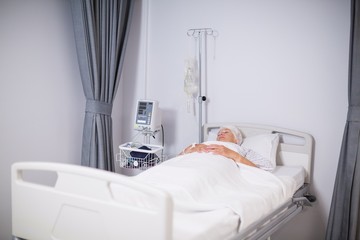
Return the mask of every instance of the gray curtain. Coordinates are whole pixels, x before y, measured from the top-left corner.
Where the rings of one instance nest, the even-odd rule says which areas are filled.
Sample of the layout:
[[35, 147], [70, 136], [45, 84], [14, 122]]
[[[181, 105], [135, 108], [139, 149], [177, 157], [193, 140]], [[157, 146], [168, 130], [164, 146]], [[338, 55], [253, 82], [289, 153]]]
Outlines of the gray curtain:
[[360, 9], [358, 0], [353, 0], [351, 8], [351, 25], [349, 71], [349, 106], [347, 120], [344, 133], [333, 194], [326, 234], [326, 240], [340, 240], [360, 240], [360, 188], [360, 150], [359, 146], [360, 140], [360, 34]]
[[112, 131], [112, 120], [111, 115], [113, 102], [120, 79], [125, 51], [130, 22], [133, 0], [71, 0], [72, 12], [74, 27], [77, 52], [83, 88], [86, 99], [86, 106], [83, 133], [82, 154], [81, 165], [98, 168], [110, 171], [114, 171], [114, 161]]

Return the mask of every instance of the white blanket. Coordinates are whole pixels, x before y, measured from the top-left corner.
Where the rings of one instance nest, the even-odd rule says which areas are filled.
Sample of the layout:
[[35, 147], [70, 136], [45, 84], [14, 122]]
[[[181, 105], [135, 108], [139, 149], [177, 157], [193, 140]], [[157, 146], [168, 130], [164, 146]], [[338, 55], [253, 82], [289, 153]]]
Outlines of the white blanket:
[[136, 176], [135, 179], [160, 188], [171, 194], [174, 201], [174, 239], [224, 239], [232, 236], [239, 231], [263, 216], [290, 198], [295, 190], [295, 182], [285, 182], [271, 173], [254, 167], [238, 164], [227, 158], [209, 153], [193, 153], [184, 155], [171, 159]]

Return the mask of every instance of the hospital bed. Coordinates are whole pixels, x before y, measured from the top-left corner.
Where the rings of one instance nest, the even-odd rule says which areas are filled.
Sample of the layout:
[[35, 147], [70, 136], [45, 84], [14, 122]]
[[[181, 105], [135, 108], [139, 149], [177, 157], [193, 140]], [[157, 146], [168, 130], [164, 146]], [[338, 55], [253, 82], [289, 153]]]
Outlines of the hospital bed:
[[[235, 125], [239, 127], [245, 139], [243, 143], [276, 160], [276, 169], [271, 173], [251, 167], [230, 165], [233, 163], [226, 162], [226, 168], [218, 170], [220, 161], [212, 161], [207, 165], [200, 161], [200, 168], [206, 173], [212, 171], [208, 165], [214, 164], [219, 172], [226, 171], [225, 177], [230, 178], [233, 172], [240, 171], [253, 180], [260, 180], [251, 182], [238, 175], [234, 176], [244, 183], [238, 196], [225, 187], [233, 185], [233, 179], [223, 180], [230, 181], [228, 185], [223, 185], [214, 171], [214, 177], [205, 176], [198, 185], [202, 187], [191, 189], [184, 194], [184, 187], [192, 177], [197, 178], [189, 169], [185, 170], [186, 159], [171, 159], [134, 177], [130, 177], [97, 169], [67, 164], [43, 162], [20, 162], [12, 165], [12, 233], [15, 239], [34, 239], [38, 240], [59, 239], [73, 240], [83, 239], [92, 240], [105, 239], [109, 240], [130, 239], [156, 239], [160, 240], [181, 239], [266, 239], [316, 199], [309, 192], [314, 142], [312, 136], [306, 133], [277, 127], [242, 123], [204, 124], [204, 141], [211, 141], [220, 125]], [[187, 172], [170, 172], [171, 182], [161, 177], [153, 177], [171, 169], [176, 169], [172, 163], [180, 164], [180, 168]], [[257, 188], [262, 197], [245, 191], [249, 188]], [[171, 185], [177, 178], [184, 186], [178, 187]], [[211, 195], [211, 199], [203, 197], [202, 193]], [[226, 202], [215, 202], [223, 196]], [[247, 197], [255, 195], [255, 201]], [[273, 183], [268, 179], [275, 179], [277, 183]], [[241, 197], [249, 201], [242, 203]], [[273, 194], [279, 192], [281, 197]], [[209, 177], [211, 184], [206, 182]], [[231, 198], [225, 198], [228, 193]], [[269, 206], [263, 208], [262, 204]], [[39, 177], [43, 174], [47, 177]], [[243, 203], [244, 209], [240, 208]], [[258, 217], [252, 219], [253, 215]]]

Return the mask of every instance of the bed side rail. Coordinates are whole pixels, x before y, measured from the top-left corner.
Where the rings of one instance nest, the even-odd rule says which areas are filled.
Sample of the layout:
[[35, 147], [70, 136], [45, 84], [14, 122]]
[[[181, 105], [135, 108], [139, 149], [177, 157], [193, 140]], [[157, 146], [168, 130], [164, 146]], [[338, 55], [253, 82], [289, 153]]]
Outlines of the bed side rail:
[[267, 239], [275, 232], [283, 226], [289, 221], [303, 210], [305, 206], [312, 206], [312, 203], [316, 201], [316, 197], [308, 193], [309, 189], [309, 184], [305, 184], [294, 194], [293, 198], [283, 204], [263, 218], [255, 222], [243, 230], [233, 238], [230, 240], [263, 240]]
[[[25, 162], [12, 164], [12, 232], [14, 237], [28, 239], [46, 240], [51, 239], [61, 239], [74, 240], [83, 239], [92, 240], [105, 239], [109, 240], [128, 239], [161, 239], [166, 240], [172, 238], [172, 202], [170, 197], [167, 193], [137, 182], [128, 177], [101, 170], [73, 165], [56, 163]], [[28, 171], [37, 173], [52, 172], [57, 176], [54, 184], [43, 184], [36, 181], [27, 180], [26, 175]], [[130, 198], [126, 197], [130, 191], [138, 197]]]

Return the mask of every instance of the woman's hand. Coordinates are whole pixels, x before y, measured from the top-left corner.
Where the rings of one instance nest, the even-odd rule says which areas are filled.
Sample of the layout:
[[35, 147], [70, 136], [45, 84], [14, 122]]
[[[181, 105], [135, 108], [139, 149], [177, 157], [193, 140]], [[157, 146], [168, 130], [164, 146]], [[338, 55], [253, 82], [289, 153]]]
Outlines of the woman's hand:
[[206, 148], [202, 151], [212, 153], [217, 155], [221, 155], [225, 157], [230, 158], [234, 160], [240, 155], [240, 154], [222, 145], [212, 144], [208, 145], [206, 147]]
[[242, 163], [247, 165], [256, 167], [256, 165], [243, 156], [237, 152], [230, 149], [222, 145], [213, 144], [209, 145], [206, 145], [206, 148], [202, 151], [212, 153], [214, 154], [223, 156], [231, 159], [235, 161], [236, 162]]
[[189, 146], [182, 151], [180, 155], [196, 152], [202, 153], [200, 152], [205, 152], [205, 150], [207, 146], [208, 145], [202, 144], [193, 144]]
[[214, 154], [223, 156], [233, 160], [236, 162], [256, 167], [256, 165], [243, 156], [237, 152], [230, 149], [222, 145], [214, 144], [207, 145], [205, 144], [192, 144], [186, 148], [182, 151], [181, 155], [195, 152], [202, 153], [212, 153]]

